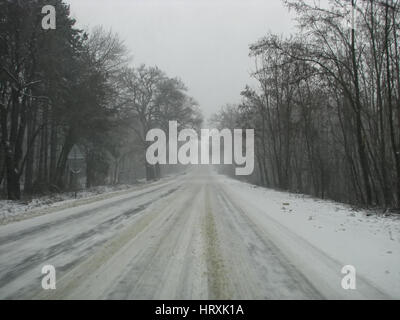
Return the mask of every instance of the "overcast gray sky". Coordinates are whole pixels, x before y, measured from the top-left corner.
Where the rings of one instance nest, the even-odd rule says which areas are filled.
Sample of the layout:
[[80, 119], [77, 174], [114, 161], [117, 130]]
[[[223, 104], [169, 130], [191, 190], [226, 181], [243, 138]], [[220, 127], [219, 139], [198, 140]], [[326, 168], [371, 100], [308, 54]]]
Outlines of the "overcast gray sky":
[[118, 33], [133, 55], [133, 65], [144, 63], [148, 65], [156, 65], [170, 76], [181, 78], [188, 88], [190, 93], [199, 103], [205, 116], [208, 116], [227, 103], [238, 103], [240, 99], [240, 92], [250, 80], [249, 73], [253, 68], [253, 62], [248, 56], [248, 45], [269, 32], [288, 34], [293, 28], [293, 15], [288, 13], [281, 0], [66, 0], [71, 6], [71, 14], [78, 22], [78, 26], [88, 28], [101, 25]]

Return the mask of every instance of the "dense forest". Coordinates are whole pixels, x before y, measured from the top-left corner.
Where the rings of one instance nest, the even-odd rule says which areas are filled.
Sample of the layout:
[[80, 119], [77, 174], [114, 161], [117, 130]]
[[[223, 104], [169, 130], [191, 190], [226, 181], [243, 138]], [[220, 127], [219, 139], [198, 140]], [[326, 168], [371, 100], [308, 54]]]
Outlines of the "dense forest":
[[364, 206], [377, 206], [385, 208], [400, 208], [400, 49], [399, 45], [400, 21], [398, 1], [380, 0], [331, 0], [325, 8], [309, 1], [291, 0], [285, 2], [286, 6], [296, 14], [297, 28], [296, 33], [288, 37], [270, 34], [252, 44], [250, 48], [250, 56], [254, 59], [255, 69], [252, 76], [258, 83], [257, 88], [246, 87], [241, 94], [244, 100], [238, 105], [228, 105], [212, 118], [220, 127], [239, 128], [255, 128], [257, 169], [252, 178], [257, 184]]
[[[213, 116], [210, 123], [220, 128], [254, 128], [256, 169], [250, 180], [260, 185], [365, 206], [377, 206], [391, 209], [400, 207], [400, 91], [399, 2], [389, 0], [330, 0], [327, 6], [315, 5], [311, 1], [289, 0], [284, 3], [297, 16], [297, 31], [288, 37], [269, 34], [250, 45], [250, 56], [255, 66], [252, 75], [258, 86], [246, 86], [241, 93], [242, 101], [236, 105], [228, 105]], [[71, 187], [71, 152], [77, 147], [84, 155], [85, 187], [106, 184], [116, 184], [131, 171], [140, 172], [149, 180], [160, 178], [161, 167], [148, 165], [145, 160], [146, 134], [152, 128], [168, 129], [168, 121], [178, 121], [181, 127], [199, 128], [203, 120], [196, 101], [187, 94], [187, 89], [180, 79], [168, 77], [160, 68], [140, 65], [134, 67], [128, 51], [117, 34], [100, 27], [87, 31], [78, 29], [70, 16], [69, 7], [62, 0], [44, 1], [0, 1], [0, 188], [7, 199], [20, 199], [22, 194], [27, 195], [65, 190]], [[57, 29], [43, 30], [41, 8], [47, 4], [54, 5], [57, 13]]]
[[[141, 65], [134, 67], [128, 51], [116, 33], [98, 27], [88, 32], [75, 27], [75, 21], [70, 17], [69, 6], [60, 0], [38, 0], [16, 1], [0, 0], [0, 170], [0, 186], [6, 198], [13, 200], [20, 199], [22, 194], [27, 195], [61, 191], [71, 187], [70, 173], [76, 173], [69, 165], [72, 150], [77, 147], [80, 154], [84, 154], [86, 187], [98, 185], [119, 183], [122, 163], [130, 163], [134, 170], [142, 170], [149, 180], [160, 177], [160, 167], [147, 165], [145, 161], [146, 132], [153, 127], [167, 127], [169, 119], [179, 121], [181, 126], [197, 127], [203, 122], [197, 103], [187, 95], [187, 89], [180, 79], [168, 77], [160, 68]], [[42, 25], [42, 8], [46, 5], [53, 5], [56, 10], [56, 29], [43, 30]]]

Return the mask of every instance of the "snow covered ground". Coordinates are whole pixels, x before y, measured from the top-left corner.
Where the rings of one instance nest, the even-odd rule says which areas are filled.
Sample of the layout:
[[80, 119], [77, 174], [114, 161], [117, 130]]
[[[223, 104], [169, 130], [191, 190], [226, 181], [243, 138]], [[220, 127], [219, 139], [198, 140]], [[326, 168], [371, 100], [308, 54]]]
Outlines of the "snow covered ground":
[[[318, 277], [319, 286], [325, 285], [329, 287], [331, 283], [335, 283], [335, 272], [341, 276], [339, 266], [352, 265], [357, 269], [357, 278], [373, 283], [384, 292], [393, 297], [400, 298], [400, 215], [384, 216], [362, 210], [355, 211], [349, 206], [331, 201], [321, 200], [302, 195], [286, 193], [258, 187], [223, 177], [222, 180], [237, 201], [246, 201], [246, 211], [250, 216], [267, 230], [278, 246], [284, 249], [287, 255], [292, 257], [297, 263], [298, 268], [304, 268], [306, 274], [313, 274], [309, 278]], [[332, 297], [340, 297], [343, 290], [340, 286], [331, 291]], [[365, 284], [359, 281], [359, 287]], [[351, 297], [358, 297], [354, 293]]]
[[[342, 204], [261, 188], [219, 175], [205, 167], [200, 167], [187, 174], [126, 190], [78, 200], [72, 205], [55, 206], [51, 214], [23, 215], [30, 218], [0, 226], [0, 298], [69, 299], [323, 299], [381, 299], [400, 298], [400, 219], [395, 216], [381, 217], [354, 210]], [[57, 289], [46, 291], [41, 288], [41, 267], [46, 264], [53, 264], [57, 271]], [[345, 290], [341, 287], [342, 269], [346, 264], [356, 267], [356, 290]]]
[[96, 201], [102, 198], [113, 196], [122, 192], [131, 191], [138, 186], [122, 184], [121, 185], [109, 186], [100, 186], [78, 191], [75, 199], [75, 193], [73, 192], [56, 193], [25, 200], [16, 201], [6, 200], [0, 200], [0, 225], [22, 220], [47, 213], [53, 212], [62, 208], [71, 207], [92, 201]]

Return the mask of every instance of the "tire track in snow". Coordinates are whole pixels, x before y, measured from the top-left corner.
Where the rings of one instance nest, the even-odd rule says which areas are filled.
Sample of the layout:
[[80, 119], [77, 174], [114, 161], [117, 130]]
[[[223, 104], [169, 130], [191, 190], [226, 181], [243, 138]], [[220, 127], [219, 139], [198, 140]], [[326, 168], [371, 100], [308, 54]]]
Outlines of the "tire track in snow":
[[222, 256], [213, 212], [210, 201], [210, 186], [206, 185], [207, 189], [205, 195], [205, 211], [204, 232], [206, 247], [206, 256], [208, 276], [208, 293], [209, 299], [231, 299], [232, 295], [227, 278], [227, 273]]
[[163, 184], [163, 186], [135, 195], [131, 197], [120, 200], [119, 199], [111, 201], [106, 204], [101, 206], [100, 208], [96, 208], [76, 213], [62, 219], [59, 219], [55, 221], [39, 225], [22, 231], [15, 234], [8, 235], [0, 237], [0, 242], [2, 245], [19, 240], [27, 236], [34, 236], [35, 234], [44, 232], [50, 229], [55, 226], [63, 223], [67, 223], [73, 220], [83, 219], [90, 215], [94, 214], [100, 209], [102, 210], [109, 209], [115, 206], [117, 203], [120, 204], [131, 201], [136, 198], [152, 193], [156, 192], [166, 187]]
[[[60, 254], [67, 254], [75, 250], [76, 250], [90, 238], [102, 233], [108, 229], [125, 220], [141, 212], [155, 201], [151, 200], [133, 209], [123, 211], [122, 213], [101, 223], [94, 228], [44, 249], [40, 249], [33, 254], [25, 258], [8, 272], [0, 276], [0, 288], [22, 275], [25, 272], [30, 270], [44, 261], [48, 261]], [[102, 240], [98, 241], [85, 248], [85, 252], [89, 252], [93, 249], [102, 245], [107, 239]], [[82, 260], [82, 256], [70, 262], [59, 271], [64, 271], [72, 267]], [[157, 200], [160, 200], [177, 191], [180, 187], [176, 187], [160, 195]], [[97, 211], [96, 210], [91, 210], [83, 215], [84, 217]], [[64, 219], [59, 223], [64, 223], [71, 220], [69, 219]], [[110, 206], [106, 206], [105, 210]]]
[[228, 209], [225, 213], [225, 218], [228, 214], [231, 219], [223, 219], [231, 230], [231, 235], [241, 236], [242, 250], [240, 257], [236, 256], [236, 263], [232, 266], [234, 270], [234, 276], [230, 278], [237, 279], [240, 290], [246, 291], [251, 295], [245, 298], [258, 299], [322, 299], [323, 297], [308, 279], [287, 259], [283, 253], [271, 240], [265, 232], [251, 220], [243, 209], [225, 191], [222, 186], [217, 186], [215, 192], [222, 203], [222, 207]]
[[[180, 220], [185, 219], [184, 213], [190, 205], [197, 193], [185, 190], [184, 194], [192, 194], [177, 208], [175, 203], [168, 197], [157, 203], [157, 208], [153, 208], [133, 224], [128, 226], [119, 232], [118, 236], [110, 240], [94, 255], [72, 270], [59, 281], [56, 292], [40, 292], [36, 298], [45, 299], [77, 299], [106, 298], [113, 299], [132, 298], [132, 294], [136, 294], [135, 298], [139, 299], [154, 295], [160, 282], [157, 275], [162, 277], [160, 273], [167, 265], [159, 262], [169, 254], [168, 248], [174, 248], [179, 238], [179, 233], [173, 232], [176, 226], [181, 226]], [[154, 245], [148, 245], [152, 241]], [[132, 266], [132, 259], [135, 263]]]

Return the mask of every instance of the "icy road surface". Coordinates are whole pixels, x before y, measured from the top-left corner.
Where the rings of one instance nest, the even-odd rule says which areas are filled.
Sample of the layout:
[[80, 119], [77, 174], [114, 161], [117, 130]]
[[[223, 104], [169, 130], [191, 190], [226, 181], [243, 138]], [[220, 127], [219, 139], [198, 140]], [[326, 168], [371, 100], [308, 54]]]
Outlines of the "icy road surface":
[[[255, 187], [214, 173], [207, 168], [199, 168], [187, 174], [150, 184], [133, 191], [9, 224], [0, 227], [0, 299], [7, 299], [333, 299], [400, 298], [400, 224], [398, 219], [370, 217], [352, 211], [343, 205]], [[56, 267], [56, 290], [43, 290], [41, 268], [48, 263]], [[343, 290], [341, 268], [346, 265], [353, 265], [356, 269], [356, 290]]]

